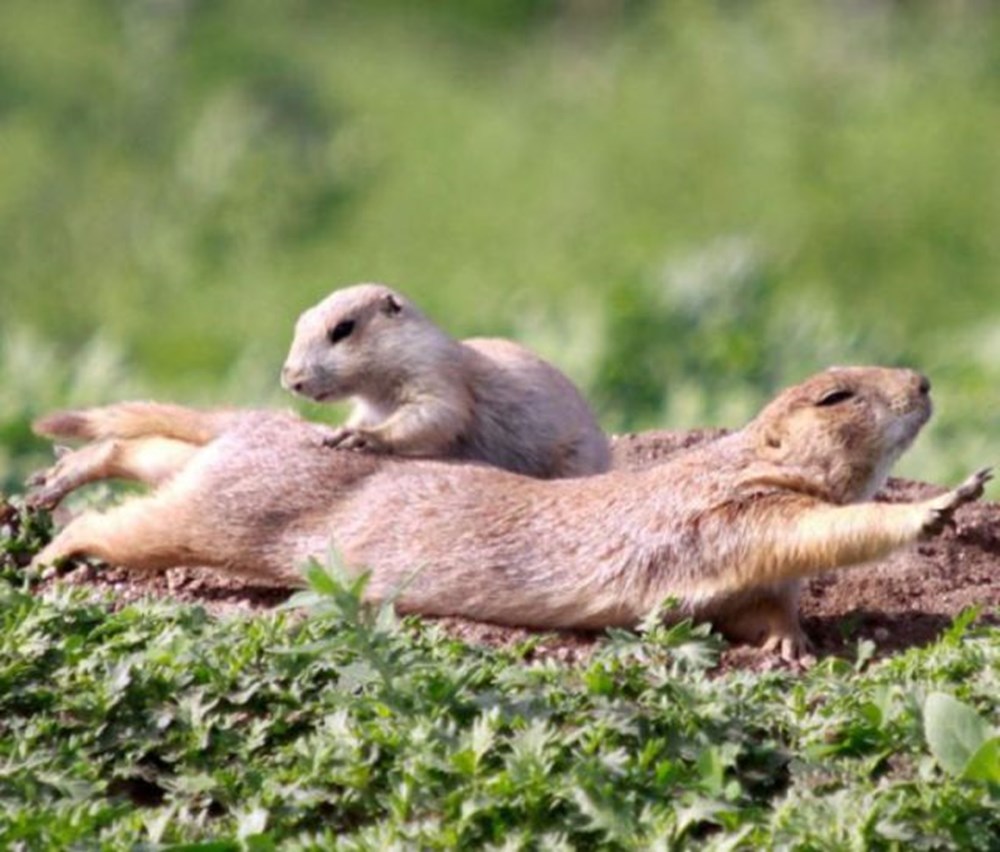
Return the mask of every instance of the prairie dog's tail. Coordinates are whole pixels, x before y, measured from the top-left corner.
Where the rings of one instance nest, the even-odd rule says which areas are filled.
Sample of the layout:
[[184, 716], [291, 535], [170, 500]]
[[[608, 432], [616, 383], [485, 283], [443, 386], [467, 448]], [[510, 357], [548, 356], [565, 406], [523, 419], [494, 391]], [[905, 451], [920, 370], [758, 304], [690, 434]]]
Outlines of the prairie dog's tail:
[[51, 438], [97, 440], [116, 438], [127, 439], [157, 436], [202, 446], [215, 438], [239, 417], [239, 412], [222, 409], [205, 411], [175, 405], [152, 402], [127, 402], [113, 405], [88, 409], [59, 411], [44, 416], [32, 423], [35, 433]]

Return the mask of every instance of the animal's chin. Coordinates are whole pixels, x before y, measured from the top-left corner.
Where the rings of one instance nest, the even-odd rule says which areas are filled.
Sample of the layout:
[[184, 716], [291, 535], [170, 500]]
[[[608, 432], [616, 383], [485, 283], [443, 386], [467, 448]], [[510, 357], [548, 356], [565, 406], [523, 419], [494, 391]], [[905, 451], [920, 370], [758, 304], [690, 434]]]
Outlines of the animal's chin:
[[906, 414], [897, 420], [889, 431], [882, 455], [877, 466], [873, 469], [869, 480], [858, 499], [867, 500], [874, 496], [885, 484], [895, 464], [911, 445], [931, 415], [930, 405]]
[[896, 418], [887, 431], [885, 444], [886, 452], [894, 461], [909, 448], [923, 427], [929, 420], [932, 412], [929, 400], [926, 405], [912, 410]]
[[325, 390], [321, 391], [317, 391], [304, 394], [306, 397], [315, 402], [332, 402], [339, 401], [345, 398], [346, 394], [337, 390]]

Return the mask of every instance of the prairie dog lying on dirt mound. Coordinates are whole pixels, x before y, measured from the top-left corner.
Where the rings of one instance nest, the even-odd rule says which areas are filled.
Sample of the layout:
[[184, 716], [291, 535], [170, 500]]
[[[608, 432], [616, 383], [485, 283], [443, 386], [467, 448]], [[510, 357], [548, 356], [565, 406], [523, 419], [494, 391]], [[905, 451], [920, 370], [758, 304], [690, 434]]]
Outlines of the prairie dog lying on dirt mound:
[[[177, 565], [208, 565], [267, 584], [301, 585], [300, 567], [309, 557], [322, 557], [333, 543], [349, 567], [372, 571], [366, 594], [375, 601], [397, 594], [396, 606], [404, 611], [546, 628], [596, 628], [633, 625], [669, 597], [679, 600], [679, 613], [710, 621], [733, 638], [763, 642], [791, 657], [807, 644], [798, 622], [796, 580], [809, 575], [859, 564], [941, 530], [958, 507], [980, 496], [989, 472], [981, 471], [947, 494], [913, 504], [851, 503], [871, 496], [930, 415], [929, 382], [910, 370], [847, 367], [823, 372], [783, 392], [743, 429], [641, 471], [616, 471], [584, 479], [543, 481], [484, 466], [324, 451], [322, 429], [285, 415], [249, 411], [214, 441], [194, 453], [158, 491], [102, 513], [89, 512], [72, 521], [35, 560], [41, 566], [77, 554], [89, 554], [131, 569], [154, 571]], [[132, 443], [134, 479], [143, 477], [144, 438]], [[86, 448], [60, 460], [63, 468], [89, 465]]]
[[580, 476], [603, 472], [610, 466], [609, 443], [585, 400], [565, 374], [516, 343], [501, 339], [471, 339], [459, 342], [447, 335], [402, 295], [380, 284], [362, 284], [339, 290], [301, 315], [281, 378], [286, 389], [319, 402], [353, 398], [356, 404], [350, 418], [327, 443], [345, 448], [374, 450], [403, 456], [475, 459], [520, 473], [545, 478]]

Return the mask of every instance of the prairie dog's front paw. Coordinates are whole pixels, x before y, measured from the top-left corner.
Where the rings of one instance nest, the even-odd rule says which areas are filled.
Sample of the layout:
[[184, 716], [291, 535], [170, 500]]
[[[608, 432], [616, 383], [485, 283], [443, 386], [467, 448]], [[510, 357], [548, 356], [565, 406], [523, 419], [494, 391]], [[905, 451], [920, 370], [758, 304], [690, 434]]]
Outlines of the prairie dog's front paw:
[[384, 452], [385, 448], [382, 442], [372, 433], [364, 430], [344, 426], [338, 428], [323, 440], [324, 446], [348, 450], [375, 452]]
[[921, 531], [924, 536], [931, 536], [939, 534], [947, 527], [953, 525], [954, 514], [959, 507], [978, 499], [983, 496], [985, 483], [989, 481], [993, 476], [991, 468], [983, 468], [970, 476], [959, 486], [931, 502]]

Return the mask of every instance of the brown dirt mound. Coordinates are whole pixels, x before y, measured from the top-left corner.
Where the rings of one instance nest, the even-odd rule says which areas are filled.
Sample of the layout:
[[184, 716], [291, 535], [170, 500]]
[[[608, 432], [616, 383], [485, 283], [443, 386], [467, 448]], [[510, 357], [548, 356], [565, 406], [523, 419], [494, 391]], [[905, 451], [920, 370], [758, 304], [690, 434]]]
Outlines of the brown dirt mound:
[[[859, 640], [872, 640], [879, 656], [932, 642], [962, 610], [972, 606], [982, 607], [981, 620], [1000, 624], [1000, 503], [980, 503], [960, 509], [955, 527], [934, 540], [857, 569], [818, 577], [804, 584], [801, 609], [805, 628], [821, 657], [833, 654], [852, 656]], [[54, 581], [110, 588], [123, 603], [152, 595], [199, 603], [218, 614], [265, 609], [287, 599], [289, 591], [251, 585], [199, 569], [173, 569], [159, 576], [133, 576], [124, 571], [82, 565]], [[538, 642], [531, 656], [570, 661], [584, 659], [600, 636], [565, 632], [540, 635], [530, 630], [478, 623], [458, 618], [436, 619], [445, 631], [468, 642], [510, 647], [532, 639]], [[614, 440], [615, 467], [637, 469], [659, 463], [675, 452], [724, 434], [720, 429], [685, 432], [660, 431], [618, 436]], [[721, 665], [765, 669], [788, 664], [756, 648], [735, 646], [726, 651]], [[893, 479], [877, 499], [893, 502], [913, 501], [940, 493], [943, 489], [922, 483]]]

